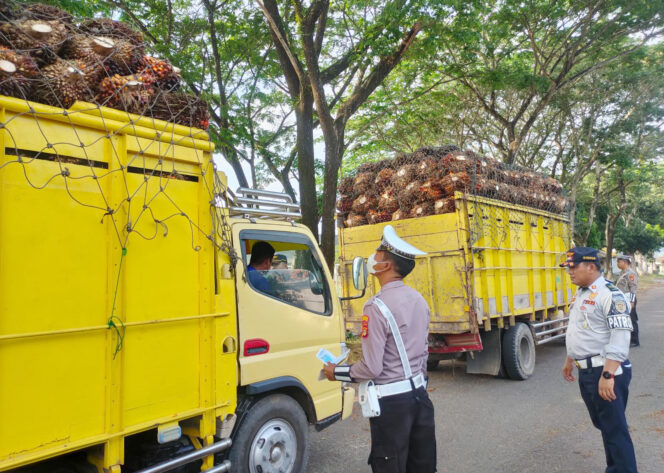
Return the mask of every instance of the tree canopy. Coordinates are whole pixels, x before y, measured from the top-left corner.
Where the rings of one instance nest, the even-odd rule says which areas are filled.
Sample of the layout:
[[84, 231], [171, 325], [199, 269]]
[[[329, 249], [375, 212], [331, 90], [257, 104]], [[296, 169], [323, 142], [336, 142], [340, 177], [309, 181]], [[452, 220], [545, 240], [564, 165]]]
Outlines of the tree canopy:
[[330, 264], [334, 254], [334, 211], [338, 177], [360, 165], [424, 146], [450, 143], [512, 163], [524, 165], [560, 179], [573, 203], [570, 210], [576, 242], [650, 254], [661, 242], [659, 230], [664, 224], [664, 207], [649, 198], [664, 192], [661, 176], [664, 114], [664, 48], [662, 40], [664, 0], [533, 0], [525, 1], [449, 0], [445, 2], [418, 0], [331, 2], [327, 0], [100, 0], [52, 0], [55, 4], [77, 15], [109, 16], [125, 21], [142, 32], [153, 53], [164, 57], [180, 68], [188, 88], [210, 102], [211, 134], [221, 157], [230, 163], [241, 185], [262, 187], [276, 182], [302, 205], [304, 222], [318, 237], [322, 220], [321, 244]]

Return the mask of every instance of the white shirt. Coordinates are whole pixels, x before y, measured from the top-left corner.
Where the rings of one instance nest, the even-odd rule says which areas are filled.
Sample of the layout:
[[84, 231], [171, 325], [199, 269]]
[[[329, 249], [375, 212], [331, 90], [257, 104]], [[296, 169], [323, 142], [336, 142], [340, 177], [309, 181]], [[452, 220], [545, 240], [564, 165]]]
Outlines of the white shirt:
[[571, 302], [569, 309], [569, 323], [566, 335], [566, 341], [567, 353], [569, 357], [576, 360], [598, 355], [620, 362], [625, 361], [628, 356], [632, 324], [629, 314], [630, 310], [630, 305], [623, 293], [614, 285], [601, 276], [587, 288], [579, 287]]

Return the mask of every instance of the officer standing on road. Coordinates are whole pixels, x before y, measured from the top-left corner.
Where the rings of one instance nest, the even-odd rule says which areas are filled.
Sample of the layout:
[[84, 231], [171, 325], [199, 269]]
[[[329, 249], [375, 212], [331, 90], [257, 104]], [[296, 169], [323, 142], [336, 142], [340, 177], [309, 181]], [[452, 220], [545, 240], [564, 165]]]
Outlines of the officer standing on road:
[[415, 265], [414, 256], [426, 254], [397, 237], [394, 227], [387, 225], [384, 230], [381, 244], [367, 262], [368, 271], [377, 278], [382, 289], [364, 305], [362, 323], [362, 360], [352, 365], [341, 365], [327, 364], [324, 368], [325, 374], [329, 380], [356, 382], [372, 380], [376, 384], [381, 414], [370, 418], [371, 440], [371, 453], [368, 461], [374, 473], [432, 473], [436, 471], [436, 453], [434, 409], [426, 391], [426, 363], [428, 355], [428, 330], [430, 315], [427, 303], [419, 293], [403, 283], [402, 279], [410, 273]]
[[566, 337], [567, 357], [561, 373], [568, 382], [574, 382], [573, 365], [578, 367], [580, 391], [594, 426], [601, 430], [607, 463], [606, 473], [637, 473], [635, 454], [625, 416], [632, 370], [628, 355], [632, 325], [629, 315], [630, 306], [623, 293], [600, 275], [600, 261], [596, 248], [576, 247], [567, 252], [567, 259], [560, 265], [567, 267], [571, 280], [578, 288], [569, 306], [569, 322]]
[[630, 346], [635, 347], [640, 346], [639, 338], [638, 317], [636, 310], [637, 301], [636, 296], [638, 284], [638, 275], [631, 267], [631, 257], [628, 255], [619, 255], [617, 258], [617, 264], [621, 271], [616, 282], [616, 286], [623, 292], [629, 301], [631, 306], [630, 316], [632, 321], [633, 329], [631, 336], [631, 341]]

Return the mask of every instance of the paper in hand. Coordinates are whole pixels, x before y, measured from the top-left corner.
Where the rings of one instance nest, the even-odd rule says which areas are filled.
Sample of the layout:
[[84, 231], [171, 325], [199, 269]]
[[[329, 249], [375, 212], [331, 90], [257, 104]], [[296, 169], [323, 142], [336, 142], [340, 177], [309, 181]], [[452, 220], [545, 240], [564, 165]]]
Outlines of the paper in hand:
[[[349, 349], [344, 347], [340, 356], [336, 357], [327, 349], [321, 348], [316, 355], [319, 360], [325, 364], [331, 363], [336, 365], [340, 363], [345, 360], [348, 355], [350, 351]], [[319, 373], [318, 380], [320, 381], [326, 379], [323, 369]]]

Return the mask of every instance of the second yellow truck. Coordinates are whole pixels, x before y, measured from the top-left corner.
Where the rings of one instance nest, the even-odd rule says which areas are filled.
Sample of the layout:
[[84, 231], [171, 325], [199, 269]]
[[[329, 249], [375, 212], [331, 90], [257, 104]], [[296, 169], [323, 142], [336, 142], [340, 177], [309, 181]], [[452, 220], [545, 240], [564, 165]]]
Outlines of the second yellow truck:
[[[431, 313], [429, 344], [429, 368], [435, 367], [440, 360], [467, 353], [467, 372], [497, 375], [501, 373], [515, 379], [525, 379], [533, 373], [535, 366], [535, 345], [563, 338], [566, 320], [563, 316], [572, 295], [572, 286], [564, 269], [558, 266], [561, 257], [571, 244], [568, 222], [566, 216], [490, 199], [457, 193], [455, 197], [455, 212], [350, 228], [339, 228], [340, 268], [344, 296], [351, 296], [356, 292], [352, 286], [351, 269], [353, 259], [358, 256], [367, 257], [378, 247], [384, 226], [390, 224], [394, 226], [399, 236], [429, 254], [417, 258], [415, 270], [404, 281], [420, 292], [428, 302]], [[368, 294], [362, 299], [344, 301], [343, 306], [348, 329], [359, 334], [363, 305], [367, 298], [379, 290], [371, 279]]]

